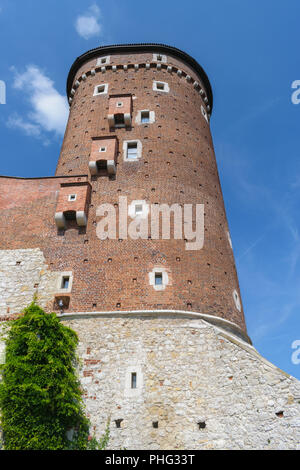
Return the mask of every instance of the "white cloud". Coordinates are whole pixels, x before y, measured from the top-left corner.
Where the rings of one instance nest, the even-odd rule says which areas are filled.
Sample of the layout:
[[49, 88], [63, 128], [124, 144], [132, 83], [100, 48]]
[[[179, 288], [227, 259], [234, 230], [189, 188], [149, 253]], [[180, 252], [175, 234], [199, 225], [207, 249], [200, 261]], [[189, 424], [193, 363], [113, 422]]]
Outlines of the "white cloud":
[[17, 114], [13, 114], [15, 115], [9, 117], [7, 124], [8, 128], [17, 128], [22, 130], [26, 135], [31, 136], [38, 137], [41, 135], [41, 131], [39, 126], [35, 124], [25, 121], [22, 117]]
[[69, 110], [66, 98], [60, 94], [54, 87], [53, 81], [49, 78], [35, 65], [29, 65], [24, 73], [18, 73], [13, 67], [12, 70], [15, 74], [14, 78], [13, 87], [18, 90], [21, 90], [23, 94], [28, 100], [32, 109], [28, 114], [26, 119], [17, 115], [11, 116], [7, 122], [8, 127], [14, 127], [22, 130], [28, 135], [40, 138], [44, 132], [52, 132], [60, 136], [64, 134], [66, 123], [68, 118]]
[[75, 24], [76, 32], [82, 37], [87, 40], [94, 36], [99, 36], [102, 30], [102, 26], [99, 22], [101, 16], [101, 12], [99, 8], [95, 3], [89, 7], [87, 11], [81, 15], [77, 17]]

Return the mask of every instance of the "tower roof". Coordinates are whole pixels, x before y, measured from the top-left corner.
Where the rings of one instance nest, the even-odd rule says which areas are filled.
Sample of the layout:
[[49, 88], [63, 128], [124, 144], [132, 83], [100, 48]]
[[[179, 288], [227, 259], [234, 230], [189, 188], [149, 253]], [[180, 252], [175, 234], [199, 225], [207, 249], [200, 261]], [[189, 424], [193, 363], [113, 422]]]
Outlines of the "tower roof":
[[140, 44], [125, 44], [102, 46], [92, 49], [79, 56], [72, 65], [69, 72], [67, 82], [67, 96], [69, 96], [74, 78], [77, 71], [86, 61], [98, 56], [99, 54], [106, 55], [123, 52], [123, 53], [146, 52], [150, 51], [164, 53], [172, 55], [189, 65], [195, 71], [202, 81], [206, 89], [207, 95], [211, 109], [212, 111], [213, 103], [213, 96], [210, 82], [204, 70], [196, 60], [186, 53], [174, 47], [157, 43], [142, 43]]

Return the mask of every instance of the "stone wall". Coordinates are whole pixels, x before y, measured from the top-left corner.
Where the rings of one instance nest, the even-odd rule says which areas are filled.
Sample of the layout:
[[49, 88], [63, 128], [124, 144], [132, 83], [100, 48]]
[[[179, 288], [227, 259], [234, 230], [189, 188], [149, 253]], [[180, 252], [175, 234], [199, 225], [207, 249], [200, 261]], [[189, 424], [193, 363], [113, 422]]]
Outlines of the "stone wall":
[[0, 317], [12, 314], [19, 313], [32, 302], [35, 297], [41, 307], [47, 310], [53, 306], [54, 295], [58, 290], [58, 285], [60, 273], [50, 271], [46, 265], [44, 256], [41, 249], [35, 249], [0, 250]]
[[[300, 383], [262, 358], [253, 347], [222, 330], [202, 320], [172, 316], [117, 316], [67, 316], [61, 320], [78, 332], [80, 340], [79, 352], [81, 360], [80, 377], [84, 388], [86, 408], [98, 437], [104, 430], [107, 419], [111, 416], [111, 437], [109, 447], [113, 449], [233, 449], [300, 449]], [[137, 388], [131, 389], [131, 375], [136, 372]], [[116, 423], [121, 420], [119, 429]]]

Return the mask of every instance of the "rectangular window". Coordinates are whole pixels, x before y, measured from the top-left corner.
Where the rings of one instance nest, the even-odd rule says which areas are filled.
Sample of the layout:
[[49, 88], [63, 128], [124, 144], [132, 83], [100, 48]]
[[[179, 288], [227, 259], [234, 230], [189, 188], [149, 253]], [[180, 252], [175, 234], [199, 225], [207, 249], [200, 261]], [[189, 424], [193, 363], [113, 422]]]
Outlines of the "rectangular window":
[[142, 204], [137, 204], [135, 207], [135, 214], [137, 215], [141, 215], [143, 211], [143, 207]]
[[156, 86], [158, 90], [164, 90], [165, 86], [164, 84], [165, 83], [157, 82]]
[[131, 373], [131, 388], [133, 389], [137, 388], [137, 374], [134, 372], [135, 373]]
[[108, 84], [99, 84], [101, 85], [97, 85], [94, 87], [94, 91], [93, 95], [96, 96], [102, 94], [107, 94], [108, 90]]
[[100, 147], [99, 152], [106, 152], [106, 147]]
[[162, 285], [162, 273], [155, 273], [155, 285]]
[[70, 278], [69, 276], [63, 276], [62, 281], [61, 288], [64, 289], [68, 289], [69, 286]]
[[129, 142], [127, 145], [127, 159], [137, 159], [137, 143], [135, 142]]
[[150, 115], [149, 111], [142, 111], [141, 114], [141, 123], [149, 123], [150, 119]]
[[71, 201], [75, 201], [76, 199], [76, 194], [73, 194], [69, 195], [69, 196], [68, 200]]
[[125, 124], [124, 118], [124, 114], [115, 114], [114, 117], [115, 126], [124, 126]]

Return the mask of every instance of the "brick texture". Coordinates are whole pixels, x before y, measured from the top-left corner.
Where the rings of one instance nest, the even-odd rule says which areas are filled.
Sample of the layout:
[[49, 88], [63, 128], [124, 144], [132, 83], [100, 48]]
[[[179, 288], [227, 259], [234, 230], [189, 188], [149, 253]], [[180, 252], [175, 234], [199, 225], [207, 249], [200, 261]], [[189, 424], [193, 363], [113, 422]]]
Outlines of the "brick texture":
[[[246, 331], [243, 311], [239, 311], [234, 303], [233, 290], [239, 291], [238, 281], [232, 249], [228, 240], [228, 227], [209, 124], [202, 114], [201, 107], [207, 104], [191, 82], [178, 74], [167, 70], [167, 66], [174, 66], [187, 73], [203, 87], [201, 78], [186, 64], [169, 55], [165, 67], [157, 69], [152, 62], [152, 54], [136, 54], [111, 55], [110, 65], [139, 64], [151, 63], [151, 69], [145, 67], [99, 71], [94, 74], [89, 73], [96, 65], [96, 59], [89, 60], [78, 70], [74, 82], [87, 72], [87, 78], [77, 86], [70, 107], [70, 113], [55, 177], [35, 179], [0, 178], [0, 215], [1, 249], [40, 248], [51, 271], [73, 271], [73, 283], [69, 307], [70, 312], [167, 309], [196, 311], [230, 320]], [[144, 200], [151, 203], [205, 204], [205, 233], [204, 248], [198, 251], [186, 251], [184, 240], [151, 240], [137, 240], [127, 239], [99, 240], [96, 233], [97, 218], [96, 211], [99, 204], [110, 203], [118, 209], [119, 196], [127, 196], [129, 204], [134, 200]], [[91, 196], [88, 206], [88, 222], [86, 227], [78, 227], [75, 221], [70, 221], [66, 231], [57, 230], [54, 218], [62, 182], [91, 183]], [[90, 176], [88, 164], [94, 158], [93, 139], [116, 137], [119, 143], [116, 159], [116, 175]], [[109, 129], [107, 117], [109, 110], [109, 95], [131, 94], [132, 98], [132, 128]], [[149, 272], [160, 265], [168, 272], [170, 281], [166, 289], [157, 292], [149, 283]], [[142, 144], [142, 156], [138, 161], [130, 162], [123, 160], [122, 148], [124, 140], [139, 140]], [[146, 109], [155, 112], [155, 123], [135, 125], [136, 112]], [[153, 80], [169, 83], [169, 93], [153, 91]], [[93, 96], [95, 85], [108, 84], [108, 94]]]

